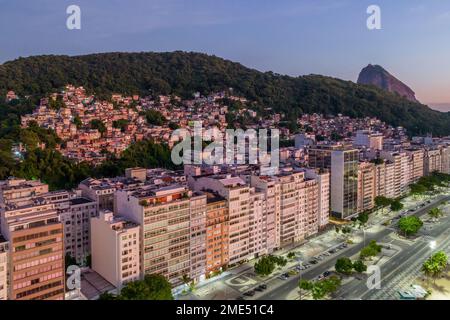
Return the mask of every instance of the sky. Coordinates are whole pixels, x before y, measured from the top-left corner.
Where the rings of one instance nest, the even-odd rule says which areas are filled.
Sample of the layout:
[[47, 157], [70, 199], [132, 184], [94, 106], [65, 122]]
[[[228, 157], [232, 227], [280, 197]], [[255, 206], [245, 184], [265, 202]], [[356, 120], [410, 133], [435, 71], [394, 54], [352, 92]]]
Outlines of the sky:
[[[22, 57], [44, 54], [63, 54], [72, 55], [116, 51], [155, 51], [159, 52], [179, 50], [208, 53], [241, 63], [251, 68], [295, 76], [309, 74], [322, 74], [356, 82], [360, 70], [368, 64], [379, 64], [412, 88], [420, 101], [450, 109], [450, 1], [432, 0], [158, 0], [0, 0], [0, 63]], [[69, 5], [78, 5], [81, 10], [81, 30], [70, 30], [65, 26], [68, 15], [65, 11]], [[381, 30], [369, 30], [366, 25], [368, 5], [378, 5], [381, 10]]]

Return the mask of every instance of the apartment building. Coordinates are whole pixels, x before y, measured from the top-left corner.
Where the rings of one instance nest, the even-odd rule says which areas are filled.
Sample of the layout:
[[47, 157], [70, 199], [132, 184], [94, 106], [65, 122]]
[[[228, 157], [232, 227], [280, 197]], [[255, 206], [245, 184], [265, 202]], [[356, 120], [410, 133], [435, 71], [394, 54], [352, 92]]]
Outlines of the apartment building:
[[266, 230], [266, 244], [268, 253], [272, 253], [276, 249], [281, 247], [279, 234], [281, 226], [280, 221], [280, 185], [277, 178], [273, 176], [267, 176], [251, 175], [249, 183], [256, 190], [264, 194], [265, 202], [266, 218], [264, 222]]
[[374, 201], [376, 192], [375, 182], [376, 184], [375, 171], [375, 164], [366, 162], [360, 162], [358, 169], [358, 196], [357, 211], [361, 212], [372, 209], [375, 205]]
[[113, 285], [120, 291], [123, 286], [132, 281], [139, 280], [141, 275], [140, 268], [140, 226], [133, 222], [128, 221], [122, 217], [113, 215], [113, 212], [106, 210], [101, 210], [98, 217], [91, 218], [92, 242], [92, 269], [94, 270]]
[[228, 265], [229, 259], [228, 245], [229, 243], [229, 218], [227, 204], [225, 198], [219, 196], [219, 195], [207, 192], [207, 203], [206, 226], [206, 273], [208, 276], [211, 272], [215, 272]]
[[263, 193], [257, 191], [253, 188], [250, 189], [249, 204], [249, 255], [252, 257], [257, 257], [260, 255], [268, 254], [267, 245], [267, 228], [266, 223], [267, 215], [265, 198]]
[[424, 176], [424, 150], [422, 149], [412, 150], [414, 149], [407, 149], [406, 152], [409, 156], [409, 161], [410, 169], [409, 167], [410, 175], [410, 183], [414, 183], [417, 182], [420, 178]]
[[78, 187], [81, 191], [81, 196], [96, 202], [99, 210], [109, 210], [115, 212], [116, 210], [114, 200], [114, 191], [119, 190], [135, 188], [144, 184], [141, 180], [143, 174], [141, 170], [134, 168], [136, 169], [129, 169], [127, 172], [128, 177], [105, 178], [101, 179], [97, 179], [89, 178], [82, 181]]
[[48, 185], [43, 183], [38, 180], [29, 181], [29, 180], [15, 178], [11, 178], [4, 181], [0, 181], [0, 204], [15, 204], [19, 205], [22, 203], [28, 203], [30, 197], [38, 196], [48, 192]]
[[8, 263], [9, 245], [7, 240], [0, 234], [0, 301], [3, 300], [7, 300], [8, 294]]
[[442, 172], [442, 161], [441, 150], [439, 149], [430, 149], [432, 150], [427, 150], [425, 151], [424, 164], [424, 174], [426, 175], [430, 175], [434, 172]]
[[313, 179], [317, 181], [318, 185], [318, 218], [319, 230], [325, 227], [329, 224], [330, 206], [330, 173], [328, 170], [318, 169], [305, 169], [305, 177], [309, 179]]
[[249, 250], [250, 242], [250, 232], [249, 228], [250, 220], [250, 204], [251, 206], [250, 196], [251, 188], [239, 177], [233, 177], [230, 175], [214, 175], [216, 176], [194, 177], [189, 177], [189, 185], [193, 190], [200, 191], [215, 192], [226, 199], [228, 203], [229, 217], [229, 264], [235, 264], [250, 259], [251, 255]]
[[333, 215], [341, 219], [349, 219], [357, 214], [358, 178], [359, 150], [355, 149], [346, 149], [344, 148], [340, 150], [333, 150], [331, 153], [331, 195], [331, 211]]
[[[266, 226], [271, 226], [271, 232], [266, 232], [266, 234], [274, 234], [276, 240], [267, 243], [268, 253], [272, 252], [276, 248], [280, 248], [293, 243], [298, 242], [313, 234], [317, 233], [319, 228], [321, 219], [328, 222], [329, 208], [329, 199], [327, 195], [329, 192], [329, 173], [320, 174], [317, 170], [309, 170], [309, 177], [306, 170], [295, 170], [293, 171], [285, 171], [273, 176], [252, 176], [250, 181], [252, 186], [263, 193], [266, 204]], [[327, 189], [322, 198], [319, 196], [319, 188]]]
[[2, 233], [9, 242], [9, 260], [8, 299], [15, 300], [64, 300], [65, 282], [63, 228], [54, 204], [47, 202], [41, 198], [37, 197], [29, 199], [28, 203], [8, 204], [1, 210]]
[[206, 237], [207, 203], [207, 196], [203, 193], [194, 193], [190, 199], [190, 272], [190, 278], [199, 281], [203, 280], [206, 275], [206, 264], [207, 250]]
[[411, 174], [409, 162], [409, 156], [406, 152], [402, 152], [382, 151], [380, 154], [381, 158], [385, 159], [391, 162], [394, 166], [393, 179], [393, 183], [394, 187], [392, 192], [388, 191], [386, 193], [389, 198], [397, 198], [403, 196], [408, 191], [408, 187], [411, 181]]
[[441, 172], [446, 174], [450, 174], [450, 146], [443, 146], [441, 149]]
[[331, 171], [330, 180], [330, 205], [331, 213], [335, 216], [342, 219], [348, 219], [357, 214], [357, 189], [359, 154], [358, 149], [354, 149], [347, 146], [337, 145], [314, 146], [308, 150], [308, 154], [309, 158], [308, 163], [311, 168], [322, 169], [327, 169]]
[[97, 203], [94, 201], [80, 196], [81, 191], [74, 192], [70, 191], [61, 190], [46, 193], [40, 196], [50, 203], [54, 203], [61, 221], [64, 227], [64, 232], [65, 254], [75, 259], [80, 264], [86, 264], [88, 258], [91, 253], [90, 237], [91, 233], [90, 228], [90, 218], [98, 216]]
[[149, 185], [138, 187], [132, 190], [118, 190], [115, 194], [115, 199], [117, 206], [117, 212], [127, 219], [139, 225], [141, 234], [140, 262], [142, 274], [162, 274], [175, 286], [182, 283], [181, 279], [185, 275], [190, 276], [191, 268], [190, 264], [191, 230], [190, 224], [191, 210], [196, 209], [190, 204], [193, 194], [187, 187], [176, 184], [164, 186]]
[[355, 143], [356, 146], [363, 146], [370, 149], [375, 150], [382, 150], [383, 148], [383, 134], [378, 132], [372, 132], [369, 130], [358, 130], [356, 134]]

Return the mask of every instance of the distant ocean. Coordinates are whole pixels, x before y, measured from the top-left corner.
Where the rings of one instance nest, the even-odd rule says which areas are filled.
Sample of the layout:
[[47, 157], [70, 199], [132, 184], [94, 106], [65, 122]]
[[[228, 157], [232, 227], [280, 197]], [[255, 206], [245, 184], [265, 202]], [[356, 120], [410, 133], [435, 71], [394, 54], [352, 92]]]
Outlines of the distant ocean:
[[450, 103], [428, 103], [427, 105], [433, 109], [444, 112], [450, 112]]

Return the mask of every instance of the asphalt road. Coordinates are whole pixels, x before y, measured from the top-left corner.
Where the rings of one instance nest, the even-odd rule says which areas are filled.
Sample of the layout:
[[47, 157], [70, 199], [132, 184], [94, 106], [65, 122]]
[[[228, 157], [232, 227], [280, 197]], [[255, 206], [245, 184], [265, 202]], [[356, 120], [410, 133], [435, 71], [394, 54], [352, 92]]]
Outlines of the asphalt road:
[[[382, 281], [382, 285], [389, 282], [392, 276], [399, 275], [395, 272], [403, 269], [414, 261], [418, 260], [423, 261], [423, 257], [428, 257], [430, 253], [429, 244], [422, 242], [418, 242], [402, 251], [391, 259], [382, 269], [382, 273], [388, 275]], [[337, 259], [343, 257], [349, 257], [355, 255], [364, 247], [363, 242], [349, 246], [346, 250], [342, 250], [309, 269], [302, 272], [300, 276], [304, 279], [311, 280], [322, 274], [326, 271], [333, 268]], [[297, 288], [300, 275], [298, 275], [285, 280], [275, 279], [268, 283], [268, 290], [254, 298], [258, 300], [286, 300], [289, 293]], [[370, 299], [371, 292], [367, 293], [367, 289], [365, 280], [356, 280], [350, 285], [348, 290], [344, 289], [341, 296], [345, 298], [362, 296], [362, 298]], [[366, 244], [372, 240], [381, 241], [393, 232], [392, 225], [389, 227], [384, 227], [379, 231], [375, 233], [366, 233]], [[450, 200], [450, 196], [442, 196], [437, 200], [413, 213], [415, 216], [420, 216], [428, 212], [432, 208], [439, 206], [439, 204], [445, 201]], [[437, 237], [444, 233], [450, 226], [450, 220], [448, 222], [436, 227], [430, 232], [430, 236]]]

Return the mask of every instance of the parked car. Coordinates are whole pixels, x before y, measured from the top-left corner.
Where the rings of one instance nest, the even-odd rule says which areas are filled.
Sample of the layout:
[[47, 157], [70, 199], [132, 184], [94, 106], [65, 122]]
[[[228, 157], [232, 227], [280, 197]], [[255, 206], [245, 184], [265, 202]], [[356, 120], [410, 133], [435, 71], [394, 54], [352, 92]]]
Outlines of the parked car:
[[331, 273], [330, 271], [325, 271], [323, 274], [324, 277], [328, 277]]
[[251, 297], [255, 295], [255, 291], [251, 290], [246, 292], [245, 291], [244, 295], [247, 296]]
[[285, 280], [289, 277], [287, 277], [283, 274], [278, 277], [278, 278], [282, 280]]
[[264, 290], [268, 289], [267, 288], [267, 285], [266, 284], [262, 284], [258, 287]]

